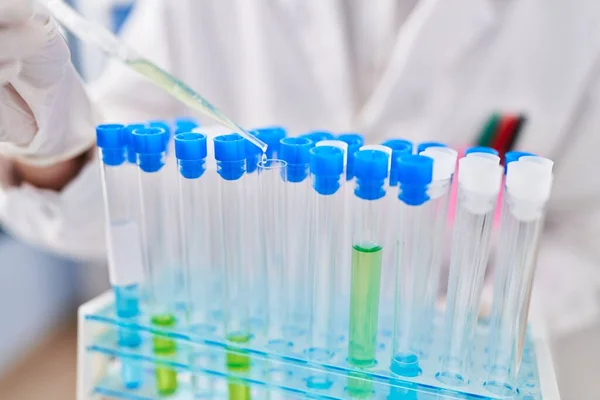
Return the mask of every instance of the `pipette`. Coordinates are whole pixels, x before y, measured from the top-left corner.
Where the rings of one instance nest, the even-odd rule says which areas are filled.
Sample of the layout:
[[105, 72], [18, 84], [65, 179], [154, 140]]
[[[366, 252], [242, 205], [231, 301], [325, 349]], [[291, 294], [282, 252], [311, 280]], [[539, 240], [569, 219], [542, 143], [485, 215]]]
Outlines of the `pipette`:
[[261, 149], [265, 153], [268, 146], [256, 137], [250, 134], [224, 114], [206, 99], [196, 92], [190, 87], [150, 61], [137, 54], [135, 50], [129, 47], [110, 32], [101, 26], [85, 19], [72, 8], [60, 0], [36, 0], [47, 8], [53, 16], [60, 24], [86, 43], [93, 44], [105, 52], [110, 56], [120, 60], [134, 70], [148, 78], [152, 83], [166, 91], [191, 108], [207, 115], [236, 132]]

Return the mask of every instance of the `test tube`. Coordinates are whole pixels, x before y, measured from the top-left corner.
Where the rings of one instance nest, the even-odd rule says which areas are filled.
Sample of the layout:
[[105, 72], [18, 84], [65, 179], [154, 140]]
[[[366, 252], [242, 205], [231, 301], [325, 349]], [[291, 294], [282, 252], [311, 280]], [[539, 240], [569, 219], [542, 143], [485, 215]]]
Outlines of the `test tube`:
[[376, 150], [359, 150], [355, 156], [355, 195], [352, 203], [353, 219], [351, 274], [350, 323], [349, 332], [348, 362], [353, 366], [365, 368], [375, 365], [376, 357], [380, 288], [384, 235], [382, 222], [384, 217], [384, 200], [389, 168], [389, 157], [387, 153]]
[[292, 342], [308, 333], [311, 301], [309, 297], [311, 284], [309, 251], [310, 247], [310, 225], [312, 218], [312, 191], [309, 176], [310, 171], [309, 156], [313, 144], [308, 138], [283, 138], [280, 144], [280, 156], [287, 164], [287, 185], [284, 205], [287, 223], [289, 228], [285, 236], [285, 266], [289, 283], [286, 287], [287, 299], [284, 303], [287, 308], [285, 315], [285, 325], [284, 329]]
[[342, 188], [345, 180], [343, 174], [344, 153], [340, 148], [331, 146], [312, 147], [310, 151], [310, 168], [313, 193], [312, 205], [313, 209], [310, 246], [311, 298], [310, 348], [306, 352], [309, 358], [318, 361], [328, 361], [332, 356], [335, 342], [332, 333], [332, 325], [335, 303], [334, 294], [336, 270], [340, 268], [342, 249], [342, 237], [340, 230], [343, 225], [344, 207], [344, 201]]
[[261, 222], [260, 231], [263, 237], [263, 251], [265, 255], [266, 282], [263, 278], [263, 287], [257, 289], [268, 293], [269, 343], [270, 347], [280, 352], [285, 352], [291, 348], [292, 343], [284, 331], [287, 294], [286, 290], [289, 277], [286, 276], [284, 268], [285, 264], [285, 253], [284, 238], [288, 233], [286, 215], [284, 208], [286, 195], [287, 163], [281, 160], [267, 160], [259, 162], [258, 168], [261, 208], [260, 207]]
[[395, 257], [397, 262], [395, 279], [396, 285], [393, 354], [391, 369], [395, 374], [412, 377], [420, 374], [419, 357], [415, 349], [422, 333], [422, 321], [425, 302], [424, 294], [430, 278], [430, 262], [432, 251], [429, 228], [431, 223], [432, 211], [428, 189], [432, 179], [433, 159], [419, 155], [405, 155], [397, 163], [398, 182], [399, 186], [398, 219], [394, 222], [398, 230]]
[[[243, 226], [244, 231], [243, 240], [245, 259], [247, 266], [247, 291], [252, 294], [247, 300], [251, 332], [267, 333], [269, 310], [267, 287], [265, 281], [267, 277], [267, 265], [265, 244], [267, 239], [261, 227], [262, 222], [261, 218], [265, 213], [270, 211], [262, 199], [259, 171], [259, 165], [263, 156], [262, 150], [250, 142], [245, 140], [246, 156], [245, 193], [244, 210], [243, 214], [245, 219]], [[272, 145], [268, 144], [269, 148], [273, 149]]]
[[[510, 162], [507, 167], [506, 185], [503, 201], [499, 248], [494, 278], [494, 300], [487, 348], [488, 360], [487, 364], [488, 374], [485, 386], [492, 393], [502, 396], [510, 396], [514, 394], [517, 376], [519, 371], [525, 336], [529, 304], [536, 263], [539, 237], [542, 229], [545, 206], [550, 195], [552, 183], [552, 165], [540, 163], [535, 160], [529, 161], [522, 156], [518, 161]], [[537, 157], [541, 161], [547, 159]]]
[[210, 282], [207, 278], [212, 272], [211, 263], [210, 228], [209, 216], [210, 210], [207, 193], [211, 190], [205, 178], [207, 149], [206, 136], [198, 133], [182, 133], [175, 136], [175, 150], [178, 166], [179, 175], [180, 221], [182, 232], [184, 276], [187, 304], [186, 308], [189, 328], [192, 332], [204, 335], [212, 333], [215, 329], [213, 323], [209, 305], [211, 301], [211, 288], [206, 286]]
[[[139, 183], [141, 199], [141, 208], [142, 244], [146, 274], [149, 278], [148, 285], [152, 325], [162, 329], [169, 329], [176, 326], [176, 302], [178, 298], [178, 284], [181, 273], [177, 255], [178, 245], [169, 236], [175, 233], [170, 231], [173, 219], [178, 221], [177, 209], [172, 208], [169, 199], [171, 194], [165, 193], [166, 182], [170, 178], [165, 167], [166, 138], [168, 134], [163, 128], [141, 128], [132, 132], [139, 170]], [[177, 391], [177, 376], [175, 370], [165, 366], [159, 365], [155, 368], [157, 388], [160, 395], [168, 395]], [[176, 351], [176, 341], [156, 334], [153, 338], [153, 347], [155, 354], [165, 357], [173, 356]]]
[[[250, 131], [251, 134], [256, 137], [267, 145], [266, 156], [267, 159], [279, 159], [280, 157], [279, 153], [280, 145], [280, 141], [288, 135], [286, 131], [283, 127], [275, 126], [270, 127], [266, 127], [260, 128]], [[251, 143], [249, 144], [253, 146], [258, 147]], [[260, 148], [257, 150], [261, 151]]]
[[[208, 196], [211, 189], [205, 173], [206, 169], [207, 144], [206, 135], [187, 132], [176, 135], [174, 140], [179, 176], [180, 222], [181, 228], [184, 287], [186, 303], [186, 313], [188, 329], [191, 333], [205, 337], [211, 335], [216, 329], [212, 316], [210, 303], [214, 301], [210, 280], [208, 278], [213, 272], [213, 266], [211, 262], [211, 247], [210, 236], [211, 230], [209, 214], [212, 210], [209, 205]], [[212, 393], [213, 379], [192, 373], [192, 386], [194, 393], [200, 397]], [[205, 354], [199, 354], [191, 347], [190, 352], [190, 364], [195, 367], [206, 367], [207, 358]]]
[[[402, 156], [412, 155], [413, 149], [413, 144], [409, 141], [402, 139], [390, 139], [381, 144], [391, 150], [389, 182], [389, 187], [394, 187], [398, 186], [398, 164]], [[395, 286], [396, 264], [394, 251], [386, 251], [383, 253], [382, 266], [382, 294], [381, 299], [389, 303], [394, 302], [395, 290]], [[395, 249], [398, 228], [397, 221], [391, 218], [384, 222], [385, 238], [384, 248]], [[386, 208], [391, 211], [397, 209], [398, 200], [396, 196], [385, 196]], [[381, 313], [379, 317], [381, 322], [380, 325], [385, 326], [384, 321], [389, 321], [393, 320], [393, 312], [391, 309], [389, 314]], [[392, 331], [387, 326], [384, 335], [391, 335]]]
[[491, 230], [495, 205], [504, 171], [496, 161], [483, 157], [474, 157], [468, 156], [460, 159], [458, 176], [459, 188], [451, 254], [443, 346], [444, 351], [441, 358], [440, 370], [436, 375], [440, 382], [453, 386], [465, 385], [470, 381], [469, 372], [471, 361], [471, 350], [477, 321], [483, 281], [489, 255]]
[[[350, 292], [350, 268], [346, 268], [350, 265], [350, 253], [342, 250], [341, 259], [335, 272], [335, 283], [333, 294], [335, 300], [334, 309], [335, 311], [332, 322], [332, 330], [331, 334], [333, 339], [338, 342], [342, 342], [345, 340], [348, 330], [349, 300]], [[342, 185], [343, 194], [338, 196], [339, 206], [344, 209], [344, 216], [339, 226], [340, 234], [343, 235], [343, 246], [350, 246], [351, 236], [349, 226], [349, 210], [345, 205], [351, 199], [348, 196], [348, 184]], [[329, 140], [322, 140], [315, 144], [315, 147], [327, 146], [331, 146], [339, 148], [343, 151], [343, 173], [345, 178], [347, 175], [348, 149], [348, 145], [345, 141], [333, 139]]]
[[[102, 167], [101, 171], [106, 219], [106, 229], [109, 275], [115, 298], [115, 309], [117, 317], [127, 319], [134, 319], [139, 316], [140, 308], [140, 285], [144, 279], [143, 270], [140, 233], [136, 217], [136, 205], [129, 195], [131, 183], [124, 174], [126, 165], [127, 139], [127, 132], [124, 125], [101, 125], [96, 128], [97, 141]], [[124, 386], [131, 389], [139, 387], [142, 380], [142, 367], [134, 363], [123, 361], [122, 365], [121, 374]], [[135, 348], [141, 344], [141, 336], [133, 330], [119, 329], [118, 334], [118, 340], [120, 347]]]
[[[217, 163], [217, 171], [220, 177], [221, 220], [220, 227], [223, 240], [222, 247], [219, 251], [224, 255], [224, 275], [226, 298], [225, 313], [225, 330], [227, 339], [232, 343], [245, 344], [251, 340], [248, 299], [249, 263], [245, 257], [244, 246], [245, 202], [246, 194], [246, 146], [245, 141], [239, 134], [229, 134], [214, 137], [214, 152]], [[227, 359], [228, 368], [244, 368], [249, 366], [249, 358], [235, 353], [229, 353]]]
[[436, 305], [438, 300], [440, 288], [440, 280], [445, 253], [447, 249], [445, 244], [447, 223], [447, 215], [452, 183], [452, 178], [456, 167], [457, 157], [457, 151], [447, 147], [430, 147], [420, 154], [433, 159], [433, 168], [432, 181], [428, 189], [429, 199], [427, 220], [423, 225], [429, 238], [427, 243], [430, 247], [430, 257], [427, 264], [423, 266], [428, 277], [425, 286], [417, 290], [422, 293], [422, 311], [415, 331], [417, 340], [413, 344], [415, 352], [422, 358], [427, 357], [428, 349], [432, 339], [436, 314]]

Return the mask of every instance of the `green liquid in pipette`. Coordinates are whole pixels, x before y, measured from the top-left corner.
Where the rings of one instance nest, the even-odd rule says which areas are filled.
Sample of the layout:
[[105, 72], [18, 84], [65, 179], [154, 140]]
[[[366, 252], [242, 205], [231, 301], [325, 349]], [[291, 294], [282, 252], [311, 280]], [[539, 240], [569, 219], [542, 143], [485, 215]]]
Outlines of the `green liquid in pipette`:
[[[159, 364], [156, 366], [155, 371], [157, 390], [158, 393], [163, 396], [169, 395], [175, 393], [177, 389], [177, 372], [173, 369]], [[153, 347], [154, 353], [158, 356], [173, 356], [176, 352], [176, 342], [172, 339], [161, 336], [153, 336]], [[151, 321], [153, 325], [162, 328], [172, 328], [176, 325], [176, 320], [175, 316], [166, 314], [168, 315], [157, 315], [152, 317]]]
[[[174, 77], [147, 60], [139, 58], [140, 59], [129, 59], [124, 61], [127, 65], [150, 80], [156, 85], [163, 89], [191, 108], [211, 117], [222, 124], [235, 131], [243, 133], [251, 138], [252, 136], [245, 131], [209, 102], [184, 83]], [[254, 140], [250, 140], [264, 152], [266, 152], [266, 144], [261, 145]]]
[[352, 251], [350, 314], [349, 349], [348, 360], [352, 365], [360, 367], [370, 367], [376, 363], [376, 355], [378, 319], [382, 257], [382, 247], [377, 245], [363, 247], [355, 244]]
[[[228, 370], [235, 373], [246, 373], [250, 371], [250, 358], [243, 351], [232, 347], [235, 351], [227, 352], [226, 357], [226, 361]], [[251, 396], [250, 387], [234, 377], [230, 377], [228, 382], [229, 400], [250, 400]], [[231, 342], [241, 344], [245, 344], [249, 342], [251, 338], [250, 334], [238, 333], [228, 334], [227, 339]]]

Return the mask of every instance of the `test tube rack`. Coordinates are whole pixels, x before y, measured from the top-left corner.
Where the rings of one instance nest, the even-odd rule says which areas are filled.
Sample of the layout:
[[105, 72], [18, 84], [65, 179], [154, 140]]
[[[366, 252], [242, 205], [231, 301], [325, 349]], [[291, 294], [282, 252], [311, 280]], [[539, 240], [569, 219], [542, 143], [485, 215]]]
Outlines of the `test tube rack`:
[[[469, 384], [459, 387], [445, 387], [435, 377], [434, 356], [430, 357], [432, 363], [421, 363], [422, 374], [413, 378], [401, 378], [389, 372], [391, 337], [389, 327], [384, 327], [379, 334], [378, 366], [363, 371], [348, 365], [345, 359], [345, 339], [340, 337], [340, 345], [335, 357], [325, 364], [309, 361], [301, 351], [302, 343], [273, 345], [257, 335], [248, 345], [228, 343], [217, 330], [210, 334], [195, 334], [180, 326], [170, 329], [159, 329], [151, 324], [148, 317], [143, 315], [134, 321], [118, 319], [113, 310], [114, 298], [111, 291], [81, 306], [79, 312], [78, 374], [77, 400], [86, 400], [110, 398], [136, 400], [165, 399], [192, 399], [197, 398], [243, 400], [256, 399], [297, 399], [306, 398], [341, 399], [413, 399], [417, 400], [450, 399], [483, 399], [560, 400], [547, 341], [541, 331], [534, 326], [529, 328], [524, 349], [517, 394], [506, 397], [499, 397], [487, 392], [483, 384], [483, 368], [480, 364], [485, 357], [485, 324], [480, 324], [473, 350], [481, 357], [474, 357], [473, 370], [482, 372]], [[157, 366], [167, 366], [178, 371], [179, 388], [175, 394], [163, 398], [156, 393], [153, 370]], [[143, 371], [145, 379], [139, 388], [128, 389], [123, 385], [120, 375], [121, 362], [138, 364]], [[152, 338], [157, 335], [177, 341], [178, 352], [172, 356], [159, 356], [152, 352]], [[141, 335], [142, 341], [138, 348], [122, 348], [118, 345], [117, 330], [130, 329]], [[225, 359], [233, 355], [248, 357], [251, 365], [250, 369], [233, 371], [227, 369]], [[193, 395], [192, 386], [207, 388], [205, 393]]]

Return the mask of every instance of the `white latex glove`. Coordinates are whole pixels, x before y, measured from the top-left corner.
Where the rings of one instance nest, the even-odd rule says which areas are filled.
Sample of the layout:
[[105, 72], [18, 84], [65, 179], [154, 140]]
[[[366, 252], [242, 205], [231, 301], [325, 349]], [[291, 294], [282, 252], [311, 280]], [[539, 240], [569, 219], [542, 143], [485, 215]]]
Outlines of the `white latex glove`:
[[0, 5], [0, 154], [10, 158], [37, 165], [48, 165], [71, 158], [81, 153], [91, 146], [94, 140], [93, 129], [95, 122], [92, 118], [93, 113], [82, 83], [70, 60], [70, 54], [66, 43], [58, 31], [57, 24], [43, 11], [34, 9], [30, 0], [1, 0]]

